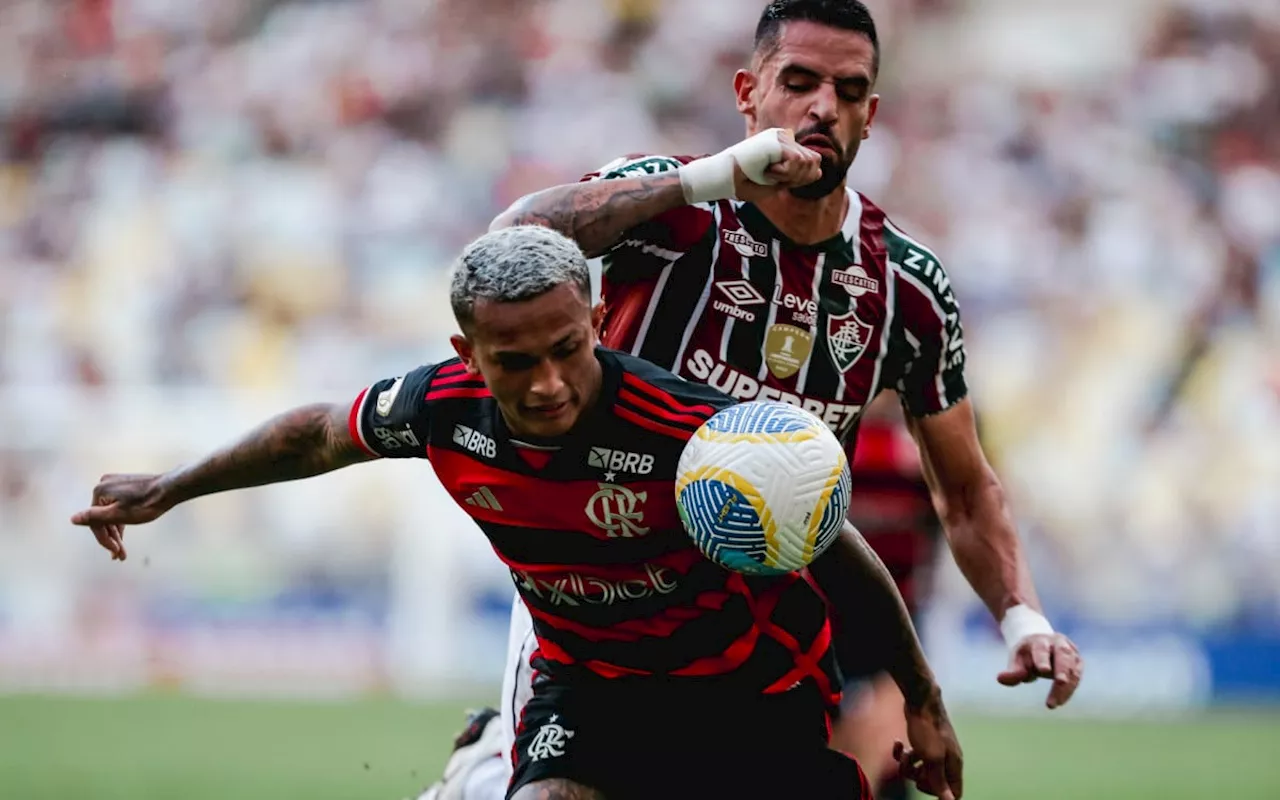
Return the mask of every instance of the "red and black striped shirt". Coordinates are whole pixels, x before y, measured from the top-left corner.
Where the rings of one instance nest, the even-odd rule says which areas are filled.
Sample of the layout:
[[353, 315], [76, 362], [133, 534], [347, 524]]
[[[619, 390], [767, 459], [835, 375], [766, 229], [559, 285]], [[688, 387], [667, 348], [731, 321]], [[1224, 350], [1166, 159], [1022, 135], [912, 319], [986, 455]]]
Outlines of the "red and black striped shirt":
[[860, 426], [856, 454], [850, 465], [853, 488], [848, 516], [884, 563], [892, 576], [908, 607], [913, 613], [919, 608], [925, 588], [920, 584], [928, 578], [921, 569], [931, 563], [940, 528], [921, 466], [920, 455], [910, 434], [900, 420], [879, 418], [865, 420]]
[[512, 574], [517, 589], [533, 615], [541, 669], [553, 675], [614, 679], [635, 676], [714, 678], [754, 691], [778, 692], [810, 677], [827, 696], [833, 697], [834, 665], [824, 598], [805, 574], [750, 579], [709, 562], [693, 545], [675, 512], [674, 485], [677, 462], [686, 442], [705, 420], [734, 401], [705, 385], [690, 383], [633, 356], [601, 348], [596, 352], [604, 374], [598, 402], [546, 458], [533, 463], [521, 455], [484, 383], [456, 359], [416, 369], [404, 377], [376, 382], [356, 398], [349, 417], [353, 437], [375, 456], [429, 458], [446, 490], [477, 523]]

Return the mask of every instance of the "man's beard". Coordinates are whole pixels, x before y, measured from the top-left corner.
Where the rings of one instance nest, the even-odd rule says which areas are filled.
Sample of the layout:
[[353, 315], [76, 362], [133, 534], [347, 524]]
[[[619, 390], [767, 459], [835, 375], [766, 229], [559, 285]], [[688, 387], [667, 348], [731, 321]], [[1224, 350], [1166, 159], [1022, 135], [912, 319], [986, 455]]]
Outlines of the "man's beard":
[[850, 164], [840, 160], [824, 155], [821, 162], [821, 175], [819, 179], [809, 184], [790, 188], [789, 192], [795, 197], [808, 200], [816, 200], [825, 197], [843, 186]]

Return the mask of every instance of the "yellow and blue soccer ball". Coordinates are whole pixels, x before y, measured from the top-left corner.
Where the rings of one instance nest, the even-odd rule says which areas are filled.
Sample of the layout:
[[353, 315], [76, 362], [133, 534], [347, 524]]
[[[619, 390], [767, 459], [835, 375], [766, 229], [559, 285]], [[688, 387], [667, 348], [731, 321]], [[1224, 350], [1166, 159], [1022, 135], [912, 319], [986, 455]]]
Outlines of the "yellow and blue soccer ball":
[[712, 560], [732, 570], [753, 575], [774, 575], [795, 571], [808, 565], [835, 540], [845, 519], [850, 499], [851, 479], [847, 458], [837, 438], [819, 418], [797, 407], [777, 401], [755, 401], [725, 408], [707, 420], [687, 443], [678, 464], [676, 479], [676, 504], [684, 526], [696, 545]]

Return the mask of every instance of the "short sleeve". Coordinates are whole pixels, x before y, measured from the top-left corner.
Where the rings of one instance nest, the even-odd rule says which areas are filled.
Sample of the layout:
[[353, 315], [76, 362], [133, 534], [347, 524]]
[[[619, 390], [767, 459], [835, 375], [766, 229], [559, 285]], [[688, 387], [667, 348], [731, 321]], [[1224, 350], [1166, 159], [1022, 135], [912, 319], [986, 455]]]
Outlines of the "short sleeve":
[[890, 225], [885, 226], [890, 258], [897, 268], [896, 313], [901, 324], [908, 355], [896, 386], [904, 407], [912, 416], [920, 417], [938, 413], [956, 405], [968, 395], [965, 371], [966, 353], [959, 307], [948, 276], [940, 260], [927, 248], [902, 234]]
[[349, 417], [352, 438], [371, 455], [392, 458], [426, 458], [430, 426], [429, 406], [424, 399], [438, 364], [419, 367], [403, 376], [377, 381], [359, 394], [353, 402]]

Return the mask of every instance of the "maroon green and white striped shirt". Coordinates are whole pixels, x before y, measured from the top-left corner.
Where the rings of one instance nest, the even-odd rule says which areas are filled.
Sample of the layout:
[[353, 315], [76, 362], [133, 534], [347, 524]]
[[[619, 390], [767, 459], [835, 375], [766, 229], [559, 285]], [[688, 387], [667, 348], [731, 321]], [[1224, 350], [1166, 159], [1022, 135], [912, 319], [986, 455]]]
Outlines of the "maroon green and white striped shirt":
[[[921, 417], [948, 409], [966, 396], [964, 344], [958, 308], [951, 284], [937, 256], [892, 223], [885, 213], [856, 191], [849, 190], [849, 211], [839, 234], [810, 247], [789, 241], [754, 205], [732, 199], [672, 209], [627, 232], [603, 258], [603, 344], [639, 356], [690, 380], [705, 383], [738, 399], [778, 399], [799, 405], [821, 417], [848, 444], [852, 444], [862, 410], [882, 388], [896, 388], [910, 414]], [[618, 159], [583, 180], [613, 179], [675, 170], [693, 157], [641, 156]]]

